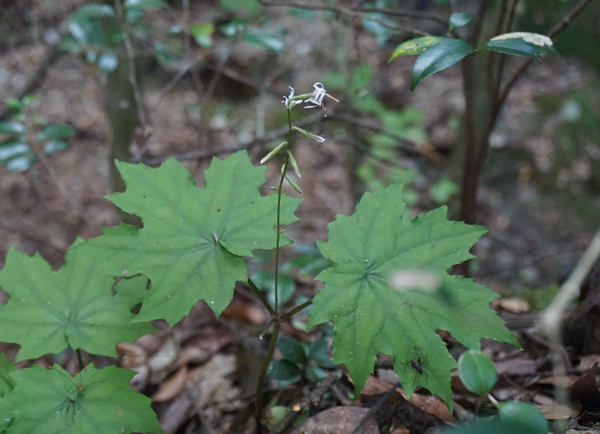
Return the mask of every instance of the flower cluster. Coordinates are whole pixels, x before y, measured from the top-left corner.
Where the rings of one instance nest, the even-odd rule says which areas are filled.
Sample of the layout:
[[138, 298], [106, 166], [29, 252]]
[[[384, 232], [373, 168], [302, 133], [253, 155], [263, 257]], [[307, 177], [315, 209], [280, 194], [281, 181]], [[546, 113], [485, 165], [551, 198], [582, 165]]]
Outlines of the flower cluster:
[[321, 107], [326, 115], [325, 106], [324, 108], [323, 102], [324, 96], [334, 101], [339, 102], [337, 99], [327, 93], [322, 83], [316, 82], [313, 86], [313, 92], [309, 94], [304, 94], [295, 96], [295, 90], [289, 85], [290, 91], [289, 96], [285, 97], [282, 102], [288, 110], [290, 110], [297, 105], [305, 103], [311, 103], [304, 108], [312, 108]]

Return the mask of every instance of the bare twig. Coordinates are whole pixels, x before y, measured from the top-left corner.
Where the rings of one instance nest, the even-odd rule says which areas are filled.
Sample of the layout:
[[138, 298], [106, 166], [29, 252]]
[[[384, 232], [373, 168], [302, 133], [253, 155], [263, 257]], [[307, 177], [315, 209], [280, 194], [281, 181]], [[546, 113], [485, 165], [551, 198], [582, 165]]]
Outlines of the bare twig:
[[[563, 315], [569, 304], [578, 293], [582, 283], [589, 273], [595, 262], [600, 256], [600, 230], [598, 230], [592, 240], [588, 248], [571, 274], [549, 306], [542, 314], [542, 320], [540, 325], [548, 336], [552, 350], [553, 370], [555, 378], [562, 378], [566, 372], [566, 365], [563, 356], [563, 346], [561, 334], [561, 324]], [[568, 397], [566, 389], [558, 381], [555, 386], [556, 400], [559, 405], [568, 403]]]
[[140, 124], [142, 128], [143, 135], [146, 134], [148, 124], [140, 88], [136, 77], [135, 54], [129, 32], [125, 23], [123, 8], [121, 0], [115, 0], [115, 8], [118, 20], [121, 27], [121, 31], [127, 55], [128, 63], [128, 76], [136, 103], [136, 107]]
[[[556, 36], [569, 26], [583, 11], [593, 0], [582, 0], [573, 8], [574, 9], [561, 19], [547, 34], [548, 37], [552, 38]], [[497, 103], [499, 107], [502, 106], [512, 88], [521, 77], [529, 66], [533, 63], [533, 59], [528, 59], [521, 64], [519, 68], [515, 71], [507, 81]]]
[[393, 9], [379, 8], [365, 8], [351, 9], [339, 6], [317, 5], [304, 4], [292, 1], [273, 1], [259, 0], [259, 3], [265, 6], [280, 6], [291, 7], [308, 10], [333, 12], [338, 14], [351, 16], [360, 15], [371, 13], [380, 13], [389, 16], [401, 18], [408, 18], [433, 21], [445, 26], [447, 25], [447, 20], [437, 15], [428, 13], [423, 13], [411, 11], [402, 11]]
[[[170, 157], [175, 157], [178, 161], [198, 160], [228, 153], [231, 153], [246, 149], [250, 149], [272, 140], [285, 136], [288, 132], [288, 126], [270, 132], [259, 138], [230, 147], [213, 150], [199, 150], [176, 154], [171, 154], [159, 157], [146, 158], [142, 158], [141, 162], [148, 165], [155, 165], [159, 164]], [[295, 123], [296, 126], [303, 127], [313, 124], [324, 119], [321, 113], [316, 113]]]
[[358, 426], [352, 431], [352, 434], [360, 434], [367, 423], [368, 423], [369, 419], [374, 418], [376, 413], [387, 400], [396, 390], [400, 386], [400, 382], [398, 382], [392, 386], [381, 396], [373, 407], [371, 407], [362, 419]]
[[332, 372], [320, 383], [316, 386], [310, 396], [304, 398], [297, 408], [298, 409], [288, 413], [284, 418], [270, 434], [281, 434], [290, 426], [301, 413], [310, 410], [311, 407], [316, 407], [321, 401], [322, 397], [333, 384], [339, 380], [341, 371], [339, 367], [335, 367], [337, 368]]

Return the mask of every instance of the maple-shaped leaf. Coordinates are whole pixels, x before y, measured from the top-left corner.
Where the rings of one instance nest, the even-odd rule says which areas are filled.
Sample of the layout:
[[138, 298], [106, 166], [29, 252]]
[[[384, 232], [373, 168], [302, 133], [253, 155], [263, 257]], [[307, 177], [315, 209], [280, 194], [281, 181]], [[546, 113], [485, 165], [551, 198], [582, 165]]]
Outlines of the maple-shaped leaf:
[[[169, 159], [156, 169], [145, 166], [116, 162], [126, 185], [126, 191], [108, 196], [110, 200], [126, 212], [137, 215], [143, 222], [142, 230], [122, 223], [118, 228], [105, 228], [102, 235], [85, 243], [81, 248], [106, 265], [108, 271], [116, 275], [133, 275], [139, 273], [150, 278], [151, 284], [137, 320], [165, 319], [171, 325], [183, 318], [198, 300], [205, 300], [218, 317], [232, 299], [235, 281], [247, 279], [246, 265], [243, 256], [252, 256], [253, 249], [274, 249], [276, 237], [275, 233], [277, 194], [261, 196], [258, 188], [264, 183], [266, 167], [252, 167], [247, 154], [244, 150], [224, 160], [214, 158], [209, 169], [205, 171], [204, 188], [199, 189], [188, 172], [174, 159]], [[281, 203], [281, 224], [288, 224], [298, 220], [293, 214], [301, 200], [283, 195]], [[282, 245], [290, 242], [287, 238], [282, 237]]]
[[[365, 193], [352, 216], [340, 216], [328, 226], [329, 242], [319, 242], [319, 248], [325, 258], [335, 263], [316, 277], [325, 284], [314, 299], [308, 323], [309, 328], [330, 320], [334, 327], [334, 362], [345, 364], [354, 380], [356, 391], [360, 392], [368, 376], [372, 372], [377, 353], [392, 355], [395, 370], [407, 394], [411, 394], [415, 387], [422, 386], [439, 396], [451, 407], [450, 370], [457, 365], [436, 330], [446, 330], [468, 348], [479, 349], [481, 338], [492, 338], [518, 345], [516, 340], [488, 305], [496, 294], [464, 277], [447, 275], [446, 270], [453, 265], [471, 258], [469, 250], [477, 239], [486, 232], [485, 228], [447, 220], [445, 207], [423, 214], [412, 220], [404, 219], [405, 205], [401, 200], [402, 185], [394, 185], [374, 193]], [[440, 289], [435, 292], [393, 288], [390, 283], [391, 275], [403, 270], [424, 270], [438, 277]], [[416, 281], [414, 287], [421, 284]]]
[[159, 434], [163, 432], [150, 406], [151, 400], [147, 397], [129, 389], [129, 383], [136, 373], [111, 366], [97, 370], [93, 365], [89, 365], [74, 377], [57, 365], [50, 370], [35, 365], [29, 368], [12, 372], [11, 377], [16, 385], [1, 403], [3, 416], [11, 415], [13, 420], [6, 429], [6, 434], [48, 434], [115, 433], [142, 433]]
[[5, 411], [5, 407], [3, 404], [3, 399], [13, 390], [15, 385], [13, 380], [10, 376], [11, 373], [15, 371], [14, 365], [9, 361], [4, 353], [0, 353], [0, 433], [4, 433], [4, 428], [9, 425], [12, 419], [12, 412]]
[[[56, 272], [38, 253], [31, 257], [10, 247], [7, 254], [5, 266], [0, 272], [0, 286], [9, 296], [8, 303], [0, 306], [0, 337], [0, 341], [18, 343], [21, 347], [15, 361], [37, 358], [45, 354], [62, 352], [68, 346], [95, 354], [116, 357], [115, 344], [126, 341], [132, 341], [155, 330], [150, 324], [132, 322], [134, 315], [129, 311], [142, 301], [148, 281], [142, 277], [121, 281], [113, 291], [114, 278], [100, 272], [100, 265], [90, 256], [76, 249], [67, 253], [63, 267]], [[81, 244], [79, 239], [74, 245]]]

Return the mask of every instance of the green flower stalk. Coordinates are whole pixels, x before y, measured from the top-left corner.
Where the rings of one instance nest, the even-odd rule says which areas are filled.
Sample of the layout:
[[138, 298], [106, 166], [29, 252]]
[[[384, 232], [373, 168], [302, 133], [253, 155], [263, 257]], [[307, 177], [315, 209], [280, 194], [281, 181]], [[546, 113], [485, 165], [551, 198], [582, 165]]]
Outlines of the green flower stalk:
[[[273, 326], [266, 357], [260, 372], [257, 383], [255, 407], [255, 417], [258, 433], [262, 433], [262, 388], [268, 368], [272, 359], [281, 324], [306, 306], [299, 306], [284, 314], [280, 314], [278, 294], [280, 250], [281, 228], [281, 209], [282, 187], [286, 180], [296, 191], [302, 194], [302, 190], [298, 184], [287, 176], [287, 169], [291, 166], [298, 180], [302, 179], [300, 169], [291, 151], [292, 139], [292, 134], [295, 130], [319, 144], [325, 143], [325, 138], [292, 125], [291, 116], [291, 111], [294, 107], [304, 104], [308, 104], [305, 108], [321, 107], [326, 117], [326, 112], [323, 103], [325, 97], [337, 102], [339, 101], [327, 93], [321, 82], [313, 84], [313, 93], [295, 95], [294, 89], [290, 86], [290, 94], [281, 101], [287, 108], [288, 129], [287, 140], [281, 143], [260, 160], [260, 164], [264, 164], [285, 149], [285, 160], [281, 168], [281, 175], [277, 187], [272, 187], [277, 193], [276, 224], [276, 236], [274, 282], [274, 306], [267, 305], [267, 309], [272, 313], [272, 319], [264, 333]], [[265, 304], [266, 299], [260, 298]]]

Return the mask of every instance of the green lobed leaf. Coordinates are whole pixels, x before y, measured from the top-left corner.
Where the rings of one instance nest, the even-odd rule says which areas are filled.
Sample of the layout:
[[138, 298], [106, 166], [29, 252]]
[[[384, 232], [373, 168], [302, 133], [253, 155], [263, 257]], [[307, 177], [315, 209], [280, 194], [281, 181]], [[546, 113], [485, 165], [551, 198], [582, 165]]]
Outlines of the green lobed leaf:
[[15, 385], [14, 381], [10, 376], [11, 373], [15, 371], [15, 367], [8, 359], [4, 353], [0, 353], [0, 433], [4, 433], [5, 427], [9, 425], [12, 420], [12, 412], [6, 409], [3, 400], [7, 394], [8, 394], [13, 390]]
[[132, 341], [155, 330], [150, 324], [131, 323], [134, 316], [129, 310], [141, 302], [147, 283], [144, 278], [120, 282], [112, 292], [114, 280], [111, 276], [99, 274], [100, 266], [92, 257], [78, 250], [70, 250], [65, 257], [65, 263], [59, 271], [55, 271], [37, 254], [31, 257], [10, 247], [7, 254], [5, 266], [0, 272], [0, 286], [9, 296], [8, 304], [0, 305], [0, 323], [12, 326], [0, 328], [0, 341], [18, 343], [21, 348], [15, 360], [33, 359], [49, 353], [59, 353], [70, 345], [73, 349], [82, 349], [90, 353], [116, 357], [115, 344], [125, 341]]
[[497, 379], [497, 375], [496, 370], [492, 362], [480, 351], [469, 350], [461, 355], [458, 362], [458, 371], [459, 377], [463, 384], [469, 391], [482, 396], [486, 396], [492, 389]]
[[6, 430], [6, 434], [46, 434], [50, 432], [54, 434], [109, 433], [144, 433], [159, 434], [163, 432], [150, 406], [150, 399], [129, 389], [129, 383], [136, 373], [112, 366], [97, 370], [93, 365], [89, 365], [74, 378], [57, 364], [51, 370], [35, 366], [17, 371], [11, 374], [17, 387], [2, 401], [3, 408], [12, 412], [14, 419]]
[[[276, 194], [261, 197], [259, 187], [264, 181], [266, 167], [252, 167], [246, 151], [241, 151], [224, 160], [214, 158], [209, 169], [205, 173], [205, 185], [203, 189], [198, 188], [188, 172], [174, 159], [167, 160], [157, 170], [146, 166], [116, 162], [126, 185], [126, 191], [108, 196], [110, 200], [124, 211], [139, 216], [144, 224], [142, 229], [123, 224], [115, 228], [105, 228], [102, 235], [80, 246], [107, 266], [106, 270], [114, 275], [142, 273], [151, 279], [151, 284], [137, 320], [165, 319], [169, 324], [173, 324], [185, 316], [197, 301], [205, 300], [218, 317], [232, 299], [235, 282], [247, 279], [246, 265], [243, 256], [251, 257], [254, 249], [271, 249], [275, 248]], [[301, 200], [283, 195], [282, 200], [281, 224], [288, 224], [298, 220], [293, 214]], [[290, 240], [283, 236], [282, 245], [288, 244]]]
[[439, 37], [435, 36], [426, 36], [412, 39], [404, 42], [396, 47], [396, 48], [388, 61], [388, 63], [398, 57], [409, 55], [415, 55], [420, 54], [427, 49], [437, 44], [446, 38]]
[[[403, 185], [393, 185], [374, 193], [365, 193], [352, 216], [341, 216], [328, 226], [329, 242], [319, 242], [319, 248], [324, 257], [335, 264], [317, 276], [325, 285], [314, 298], [308, 324], [309, 329], [323, 322], [332, 321], [334, 328], [334, 363], [345, 363], [354, 381], [356, 392], [360, 391], [372, 370], [378, 353], [392, 355], [395, 370], [408, 396], [418, 386], [424, 386], [451, 406], [450, 371], [457, 363], [449, 354], [444, 343], [436, 331], [445, 329], [468, 348], [479, 349], [481, 338], [492, 338], [518, 345], [517, 339], [504, 327], [503, 321], [489, 308], [489, 302], [498, 295], [462, 276], [449, 276], [444, 272], [451, 266], [472, 258], [469, 249], [487, 229], [447, 220], [445, 207], [425, 213], [410, 221], [404, 219], [405, 205], [401, 198]], [[387, 280], [399, 270], [424, 270], [440, 273], [441, 289], [435, 294], [414, 290], [399, 291], [391, 288]]]
[[514, 32], [496, 36], [481, 46], [479, 50], [493, 51], [505, 54], [527, 57], [538, 60], [542, 54], [549, 53], [556, 53], [552, 40], [546, 36], [534, 33], [520, 32]]
[[10, 376], [11, 373], [15, 371], [15, 367], [8, 359], [4, 353], [0, 353], [0, 399], [4, 398], [14, 387], [14, 382]]
[[473, 47], [466, 42], [459, 39], [447, 38], [442, 38], [438, 43], [422, 52], [417, 59], [413, 68], [411, 90], [414, 90], [418, 83], [426, 77], [445, 69], [455, 64], [473, 52]]

